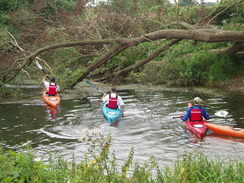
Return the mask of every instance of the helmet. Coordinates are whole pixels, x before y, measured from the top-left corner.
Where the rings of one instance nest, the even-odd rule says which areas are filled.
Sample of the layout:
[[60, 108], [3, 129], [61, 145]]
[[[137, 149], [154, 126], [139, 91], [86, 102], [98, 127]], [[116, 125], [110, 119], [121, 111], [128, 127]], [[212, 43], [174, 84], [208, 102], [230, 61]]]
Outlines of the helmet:
[[194, 99], [194, 103], [197, 104], [198, 104], [202, 103], [202, 99], [198, 97], [195, 97]]
[[50, 79], [51, 82], [55, 82], [56, 79], [53, 77], [51, 78]]

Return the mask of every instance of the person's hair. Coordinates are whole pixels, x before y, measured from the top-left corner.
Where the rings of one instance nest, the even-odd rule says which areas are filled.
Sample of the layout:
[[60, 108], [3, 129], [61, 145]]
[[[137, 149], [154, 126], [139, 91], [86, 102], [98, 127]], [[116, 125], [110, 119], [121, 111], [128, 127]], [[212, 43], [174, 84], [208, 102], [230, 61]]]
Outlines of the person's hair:
[[195, 97], [194, 99], [194, 103], [197, 104], [198, 104], [202, 103], [202, 99], [198, 97]]
[[117, 92], [116, 88], [112, 87], [114, 88], [111, 88], [111, 92], [117, 93], [115, 92]]
[[53, 77], [50, 79], [51, 82], [55, 82], [56, 79]]

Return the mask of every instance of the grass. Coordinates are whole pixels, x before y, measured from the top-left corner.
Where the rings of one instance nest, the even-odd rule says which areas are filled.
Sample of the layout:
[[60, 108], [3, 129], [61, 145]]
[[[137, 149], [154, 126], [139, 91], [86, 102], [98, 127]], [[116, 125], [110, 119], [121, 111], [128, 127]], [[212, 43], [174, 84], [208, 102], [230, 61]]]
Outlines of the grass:
[[3, 183], [17, 182], [40, 183], [89, 183], [168, 183], [208, 183], [212, 182], [217, 183], [237, 183], [244, 182], [244, 163], [235, 161], [221, 160], [217, 158], [213, 159], [208, 158], [202, 154], [198, 154], [196, 153], [184, 156], [174, 162], [174, 166], [170, 167], [166, 166], [161, 169], [153, 158], [149, 160], [142, 165], [133, 162], [134, 149], [132, 148], [128, 156], [123, 165], [119, 166], [114, 152], [110, 152], [111, 139], [106, 139], [103, 137], [93, 139], [89, 138], [88, 140], [91, 145], [83, 161], [77, 163], [75, 160], [68, 162], [59, 157], [50, 157], [49, 161], [44, 163], [43, 161], [36, 160], [36, 158], [33, 151], [29, 150], [17, 152], [0, 147], [0, 182]]

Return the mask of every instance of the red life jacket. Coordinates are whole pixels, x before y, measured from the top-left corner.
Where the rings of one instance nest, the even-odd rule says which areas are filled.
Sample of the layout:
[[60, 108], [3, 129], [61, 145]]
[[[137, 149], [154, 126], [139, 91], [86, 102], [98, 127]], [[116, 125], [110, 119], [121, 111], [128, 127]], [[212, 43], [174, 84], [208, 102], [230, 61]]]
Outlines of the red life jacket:
[[109, 101], [107, 107], [114, 109], [117, 109], [118, 108], [118, 104], [117, 106], [118, 102], [118, 98], [117, 94], [116, 97], [111, 97], [111, 93], [109, 96]]
[[202, 113], [201, 109], [191, 109], [190, 114], [190, 120], [193, 121], [201, 121], [202, 119]]
[[49, 86], [48, 95], [55, 96], [57, 93], [57, 88], [56, 84], [51, 82]]

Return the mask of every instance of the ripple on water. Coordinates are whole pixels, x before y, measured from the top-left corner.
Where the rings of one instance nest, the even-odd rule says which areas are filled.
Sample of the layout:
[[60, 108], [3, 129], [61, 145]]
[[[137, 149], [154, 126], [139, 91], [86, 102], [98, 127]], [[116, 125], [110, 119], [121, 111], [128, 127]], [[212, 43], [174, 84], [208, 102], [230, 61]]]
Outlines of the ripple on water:
[[[37, 105], [0, 105], [0, 132], [4, 142], [5, 147], [16, 148], [21, 142], [30, 140], [38, 154], [44, 159], [48, 157], [49, 152], [57, 153], [66, 159], [71, 160], [73, 155], [81, 160], [88, 147], [88, 143], [84, 141], [80, 141], [84, 129], [92, 130], [97, 129], [105, 136], [111, 135], [112, 139], [112, 144], [111, 149], [115, 151], [118, 159], [122, 163], [128, 156], [129, 151], [134, 147], [135, 153], [135, 160], [144, 163], [149, 157], [153, 156], [163, 164], [169, 164], [179, 156], [187, 152], [199, 151], [211, 157], [215, 153], [219, 154], [221, 158], [232, 157], [234, 156], [244, 158], [244, 143], [234, 138], [225, 138], [217, 136], [208, 136], [202, 141], [195, 141], [189, 138], [185, 131], [184, 124], [180, 119], [172, 119], [175, 117], [183, 115], [186, 109], [187, 103], [195, 97], [196, 93], [185, 93], [169, 91], [123, 90], [120, 94], [123, 98], [126, 105], [122, 119], [117, 124], [112, 126], [103, 119], [101, 108], [101, 101], [100, 96], [90, 96], [86, 98], [78, 100], [64, 100], [54, 117], [45, 107]], [[212, 123], [239, 127], [244, 124], [244, 101], [234, 95], [229, 98], [203, 95], [203, 96], [198, 95], [203, 99], [205, 107], [212, 117]], [[223, 116], [213, 115], [219, 111], [227, 111], [229, 115]], [[238, 105], [233, 105], [238, 102]]]

